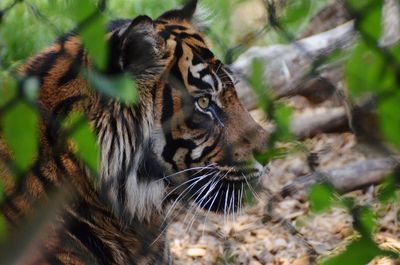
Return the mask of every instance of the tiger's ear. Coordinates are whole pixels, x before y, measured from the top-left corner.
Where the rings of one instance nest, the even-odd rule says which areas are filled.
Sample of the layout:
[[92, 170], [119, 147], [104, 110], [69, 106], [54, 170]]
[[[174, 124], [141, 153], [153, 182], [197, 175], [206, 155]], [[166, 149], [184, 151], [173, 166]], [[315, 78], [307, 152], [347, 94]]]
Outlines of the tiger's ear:
[[190, 0], [181, 8], [168, 11], [158, 17], [158, 19], [167, 20], [172, 20], [174, 19], [180, 21], [186, 21], [191, 22], [196, 11], [197, 4], [197, 0]]
[[118, 58], [116, 62], [114, 59], [114, 66], [118, 65], [119, 69], [129, 72], [138, 77], [149, 69], [154, 69], [154, 66], [164, 54], [165, 44], [162, 38], [156, 32], [153, 20], [147, 16], [139, 16], [133, 20], [130, 24], [117, 30], [111, 38], [111, 53], [119, 53], [117, 54], [111, 54], [111, 59]]

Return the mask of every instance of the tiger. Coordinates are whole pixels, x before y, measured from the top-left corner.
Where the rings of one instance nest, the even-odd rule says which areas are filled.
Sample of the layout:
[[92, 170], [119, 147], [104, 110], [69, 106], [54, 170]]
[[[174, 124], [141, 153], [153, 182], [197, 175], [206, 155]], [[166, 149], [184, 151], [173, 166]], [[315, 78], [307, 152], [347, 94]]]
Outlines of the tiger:
[[[21, 259], [20, 264], [173, 264], [173, 258], [169, 251], [165, 232], [168, 225], [165, 221], [166, 209], [176, 199], [192, 201], [198, 208], [219, 213], [233, 213], [242, 205], [244, 186], [257, 186], [265, 169], [254, 157], [254, 152], [262, 152], [267, 146], [268, 134], [251, 116], [241, 103], [235, 91], [235, 77], [230, 69], [214, 56], [196, 18], [198, 2], [190, 0], [183, 7], [170, 10], [154, 19], [142, 14], [133, 19], [120, 19], [112, 21], [107, 25], [108, 61], [104, 74], [110, 77], [127, 73], [135, 82], [138, 95], [137, 104], [127, 104], [117, 98], [108, 97], [92, 87], [81, 70], [95, 67], [78, 34], [72, 33], [64, 36], [32, 58], [21, 68], [21, 76], [25, 78], [36, 77], [40, 84], [38, 104], [41, 114], [39, 129], [40, 138], [38, 159], [23, 179], [6, 189], [7, 196], [0, 208], [11, 229], [18, 229], [28, 217], [39, 211], [41, 203], [49, 201], [56, 190], [73, 195], [64, 200], [62, 206], [40, 237], [40, 245], [32, 250], [29, 259]], [[95, 134], [100, 151], [98, 180], [94, 181], [91, 172], [74, 153], [74, 148], [62, 137], [59, 122], [74, 111], [85, 113]]]

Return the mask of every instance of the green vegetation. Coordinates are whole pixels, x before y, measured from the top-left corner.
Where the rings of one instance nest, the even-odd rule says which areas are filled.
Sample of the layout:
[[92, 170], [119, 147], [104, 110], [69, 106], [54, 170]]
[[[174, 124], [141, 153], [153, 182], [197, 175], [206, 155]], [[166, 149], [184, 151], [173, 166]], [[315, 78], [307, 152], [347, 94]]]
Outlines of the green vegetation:
[[[14, 154], [13, 168], [17, 176], [29, 169], [37, 155], [38, 136], [37, 129], [38, 116], [35, 101], [38, 89], [36, 80], [18, 80], [16, 73], [18, 66], [29, 57], [48, 45], [57, 37], [75, 28], [81, 33], [84, 43], [98, 68], [103, 68], [106, 62], [107, 48], [104, 39], [104, 26], [107, 20], [115, 18], [131, 18], [140, 14], [148, 14], [154, 18], [164, 11], [177, 6], [180, 1], [127, 0], [116, 0], [110, 1], [103, 12], [98, 10], [97, 1], [85, 1], [71, 0], [65, 1], [41, 0], [21, 1], [5, 12], [0, 13], [0, 113], [1, 131], [6, 142]], [[348, 0], [347, 4], [353, 14], [357, 14], [356, 30], [361, 34], [346, 66], [345, 77], [353, 98], [372, 92], [377, 98], [377, 107], [381, 129], [385, 139], [398, 148], [400, 147], [400, 116], [398, 112], [400, 99], [400, 45], [385, 49], [378, 45], [381, 32], [380, 22], [383, 1], [365, 0]], [[297, 32], [305, 25], [312, 13], [328, 1], [288, 1], [287, 7], [282, 10], [270, 9], [269, 17], [265, 19], [263, 34], [256, 40], [237, 43], [240, 35], [231, 28], [231, 19], [240, 19], [240, 17], [232, 18], [232, 6], [245, 2], [237, 0], [205, 0], [200, 2], [211, 12], [212, 25], [208, 32], [218, 57], [233, 59], [245, 48], [255, 42], [264, 44], [272, 42], [286, 43], [292, 41]], [[318, 212], [328, 209], [333, 205], [340, 205], [348, 210], [353, 216], [355, 229], [359, 235], [348, 247], [346, 251], [326, 260], [323, 264], [365, 264], [377, 256], [383, 255], [398, 257], [395, 253], [381, 249], [374, 240], [374, 230], [377, 221], [371, 209], [364, 205], [358, 205], [352, 201], [339, 195], [330, 185], [318, 184], [311, 190], [309, 198], [313, 209]], [[271, 139], [269, 153], [258, 155], [258, 159], [264, 162], [274, 158], [280, 154], [275, 145], [278, 141], [292, 141], [288, 127], [291, 110], [279, 103], [275, 102], [264, 93], [265, 89], [262, 83], [262, 65], [255, 60], [253, 67], [253, 74], [249, 80], [260, 99], [259, 105], [278, 126]], [[76, 143], [77, 154], [95, 172], [97, 168], [98, 151], [95, 144], [95, 138], [86, 120], [79, 116], [69, 117], [67, 129], [70, 139]], [[130, 79], [123, 76], [111, 80], [97, 73], [87, 73], [88, 79], [95, 88], [110, 96], [117, 97], [128, 103], [134, 103], [137, 99], [137, 93], [131, 89], [134, 85]], [[400, 176], [393, 175], [380, 187], [382, 203], [397, 199], [396, 195]], [[0, 241], [4, 236], [5, 230], [3, 217], [0, 215]], [[0, 11], [12, 4], [14, 0], [5, 0], [0, 3]], [[91, 81], [89, 75], [99, 75]], [[3, 193], [0, 183], [0, 199]], [[92, 19], [87, 20], [92, 14], [96, 14]], [[227, 260], [231, 259], [229, 254]]]

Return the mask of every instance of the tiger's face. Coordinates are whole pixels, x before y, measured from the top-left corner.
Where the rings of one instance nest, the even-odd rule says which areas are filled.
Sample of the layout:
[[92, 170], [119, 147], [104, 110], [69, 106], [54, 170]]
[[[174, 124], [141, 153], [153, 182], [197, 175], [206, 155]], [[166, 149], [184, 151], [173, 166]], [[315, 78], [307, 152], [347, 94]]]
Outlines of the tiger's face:
[[158, 160], [167, 170], [166, 182], [184, 194], [186, 198], [194, 201], [202, 208], [214, 211], [232, 212], [241, 205], [245, 188], [255, 183], [262, 174], [263, 168], [253, 157], [253, 151], [260, 151], [265, 148], [268, 136], [266, 131], [256, 123], [240, 102], [235, 90], [235, 80], [229, 68], [215, 58], [202, 36], [188, 20], [187, 13], [195, 13], [186, 6], [182, 9], [168, 12], [160, 17], [155, 23], [156, 30], [162, 38], [169, 52], [173, 55], [165, 73], [155, 92], [154, 111], [155, 122], [152, 137], [153, 148]]
[[240, 102], [235, 90], [235, 81], [230, 69], [214, 57], [202, 35], [191, 22], [198, 1], [192, 0], [182, 8], [166, 12], [155, 20], [142, 15], [129, 22], [124, 20], [115, 22], [116, 27], [110, 34], [112, 64], [108, 72], [112, 73], [121, 70], [134, 76], [139, 92], [139, 100], [136, 106], [123, 106], [116, 102], [111, 104], [112, 108], [105, 108], [105, 114], [101, 116], [99, 133], [102, 150], [101, 176], [103, 193], [108, 197], [117, 213], [143, 218], [155, 211], [159, 213], [170, 194], [186, 200], [193, 201], [203, 208], [215, 211], [234, 212], [241, 203], [245, 188], [257, 182], [264, 168], [253, 159], [253, 152], [264, 148], [267, 141], [267, 134], [252, 118]]

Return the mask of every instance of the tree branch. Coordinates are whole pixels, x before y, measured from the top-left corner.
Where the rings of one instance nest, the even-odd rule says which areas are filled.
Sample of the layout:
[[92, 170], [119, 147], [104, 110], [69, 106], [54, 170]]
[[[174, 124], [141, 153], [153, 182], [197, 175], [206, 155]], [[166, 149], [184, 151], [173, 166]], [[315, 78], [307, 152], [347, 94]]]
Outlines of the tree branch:
[[348, 192], [371, 185], [379, 183], [387, 176], [396, 170], [399, 166], [399, 157], [386, 157], [388, 158], [374, 159], [352, 163], [342, 167], [334, 168], [324, 171], [316, 172], [303, 176], [298, 177], [290, 182], [282, 189], [281, 194], [283, 197], [292, 195], [299, 191], [304, 191], [309, 189], [314, 184], [321, 181], [327, 181], [333, 185], [336, 190], [342, 193]]

